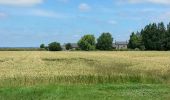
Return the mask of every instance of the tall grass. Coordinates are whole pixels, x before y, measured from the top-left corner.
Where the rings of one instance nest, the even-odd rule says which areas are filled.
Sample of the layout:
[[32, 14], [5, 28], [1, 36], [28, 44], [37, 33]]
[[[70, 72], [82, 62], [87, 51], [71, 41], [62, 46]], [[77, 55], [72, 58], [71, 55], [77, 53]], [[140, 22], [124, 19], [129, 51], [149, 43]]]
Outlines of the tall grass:
[[21, 85], [27, 86], [39, 84], [60, 84], [58, 83], [65, 84], [63, 83], [70, 84], [90, 84], [119, 83], [155, 83], [170, 84], [170, 52], [142, 52], [140, 51], [136, 52], [132, 51], [116, 52], [37, 52], [30, 52], [26, 51], [20, 52], [15, 52], [9, 51], [7, 52], [0, 52], [0, 86], [23, 86]]

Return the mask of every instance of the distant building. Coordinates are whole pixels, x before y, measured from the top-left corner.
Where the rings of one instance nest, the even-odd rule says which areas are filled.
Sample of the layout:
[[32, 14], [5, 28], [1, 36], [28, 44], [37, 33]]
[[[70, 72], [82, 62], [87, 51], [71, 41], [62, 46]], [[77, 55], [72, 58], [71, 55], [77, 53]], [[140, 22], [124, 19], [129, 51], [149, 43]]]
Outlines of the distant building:
[[128, 47], [128, 42], [126, 41], [115, 41], [117, 42], [113, 43], [113, 48], [118, 49], [127, 49]]
[[79, 48], [78, 44], [76, 43], [71, 43], [72, 50], [75, 50]]

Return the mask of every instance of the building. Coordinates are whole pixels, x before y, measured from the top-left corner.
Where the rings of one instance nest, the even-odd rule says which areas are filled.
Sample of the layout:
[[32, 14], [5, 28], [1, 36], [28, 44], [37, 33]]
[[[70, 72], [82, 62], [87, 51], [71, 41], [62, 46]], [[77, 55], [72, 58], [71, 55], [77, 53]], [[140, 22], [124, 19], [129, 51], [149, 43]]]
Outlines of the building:
[[71, 43], [72, 50], [75, 50], [79, 48], [78, 44], [76, 43]]
[[128, 42], [126, 41], [117, 41], [113, 44], [113, 48], [118, 49], [127, 49], [128, 47]]

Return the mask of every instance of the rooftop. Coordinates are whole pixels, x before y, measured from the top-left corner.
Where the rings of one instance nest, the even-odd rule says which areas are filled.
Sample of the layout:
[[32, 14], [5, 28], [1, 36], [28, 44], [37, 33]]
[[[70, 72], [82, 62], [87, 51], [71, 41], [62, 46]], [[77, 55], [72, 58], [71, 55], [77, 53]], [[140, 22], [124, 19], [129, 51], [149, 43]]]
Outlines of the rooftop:
[[126, 41], [117, 41], [116, 40], [115, 45], [128, 45], [128, 42]]

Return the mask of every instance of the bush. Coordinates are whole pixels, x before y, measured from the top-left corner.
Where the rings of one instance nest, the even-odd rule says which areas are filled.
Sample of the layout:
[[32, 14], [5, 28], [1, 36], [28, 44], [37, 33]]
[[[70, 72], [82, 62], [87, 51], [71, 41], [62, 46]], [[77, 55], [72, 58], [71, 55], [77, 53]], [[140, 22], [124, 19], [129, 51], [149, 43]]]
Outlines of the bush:
[[97, 40], [97, 46], [96, 44], [97, 49], [102, 50], [107, 50], [108, 51], [113, 50], [112, 46], [113, 40], [112, 35], [109, 33], [103, 33]]
[[78, 46], [79, 46], [81, 50], [90, 51], [95, 50], [95, 37], [92, 35], [86, 35], [82, 37], [78, 42]]
[[145, 46], [143, 44], [141, 47], [140, 45], [140, 50], [144, 51], [145, 50]]
[[60, 43], [56, 42], [53, 42], [49, 44], [48, 47], [49, 51], [61, 51], [62, 49]]
[[140, 51], [140, 49], [139, 48], [135, 48], [135, 51]]
[[72, 48], [72, 47], [71, 43], [67, 43], [65, 46], [66, 50], [71, 50]]
[[44, 46], [46, 47], [44, 49], [48, 51], [49, 50], [48, 46]]
[[45, 44], [41, 44], [40, 47], [41, 48], [45, 48]]

